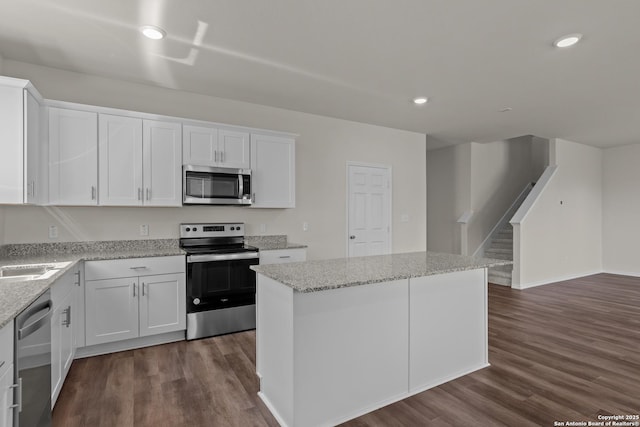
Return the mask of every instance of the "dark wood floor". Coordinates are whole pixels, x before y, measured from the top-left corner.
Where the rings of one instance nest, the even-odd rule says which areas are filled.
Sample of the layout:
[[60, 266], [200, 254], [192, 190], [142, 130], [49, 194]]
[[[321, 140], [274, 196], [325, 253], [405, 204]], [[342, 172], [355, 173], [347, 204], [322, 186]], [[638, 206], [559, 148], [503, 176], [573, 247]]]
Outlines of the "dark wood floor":
[[[640, 278], [601, 274], [521, 291], [495, 285], [489, 287], [489, 367], [368, 414], [344, 424], [353, 427], [376, 426], [553, 426], [555, 421], [597, 421], [597, 415], [640, 415]], [[74, 361], [53, 414], [54, 426], [277, 426], [276, 422], [257, 396], [258, 382], [255, 376], [255, 332], [242, 333], [194, 341], [170, 344]]]

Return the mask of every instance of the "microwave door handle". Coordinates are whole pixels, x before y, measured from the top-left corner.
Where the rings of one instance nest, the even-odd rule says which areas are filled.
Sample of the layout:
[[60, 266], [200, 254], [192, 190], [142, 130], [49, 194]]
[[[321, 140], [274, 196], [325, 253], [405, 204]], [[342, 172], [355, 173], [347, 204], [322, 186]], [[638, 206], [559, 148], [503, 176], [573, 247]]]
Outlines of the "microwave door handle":
[[243, 176], [244, 175], [240, 174], [238, 176], [238, 198], [242, 198], [243, 193], [244, 195], [243, 182]]

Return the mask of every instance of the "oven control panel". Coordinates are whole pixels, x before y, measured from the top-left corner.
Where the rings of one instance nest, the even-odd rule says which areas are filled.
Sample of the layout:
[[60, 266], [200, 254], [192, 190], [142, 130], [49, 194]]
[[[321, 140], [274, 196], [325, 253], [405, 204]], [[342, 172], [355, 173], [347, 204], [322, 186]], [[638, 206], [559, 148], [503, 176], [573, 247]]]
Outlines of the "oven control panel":
[[195, 223], [193, 224], [180, 224], [180, 238], [190, 238], [213, 237], [244, 237], [244, 223]]

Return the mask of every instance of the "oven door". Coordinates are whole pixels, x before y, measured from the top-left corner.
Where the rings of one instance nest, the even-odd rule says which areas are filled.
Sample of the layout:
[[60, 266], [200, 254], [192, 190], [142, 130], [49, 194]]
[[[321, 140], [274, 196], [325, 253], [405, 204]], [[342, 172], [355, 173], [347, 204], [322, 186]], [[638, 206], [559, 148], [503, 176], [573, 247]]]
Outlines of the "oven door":
[[250, 187], [250, 170], [221, 168], [194, 166], [184, 166], [183, 175], [183, 204], [251, 204]]
[[188, 255], [187, 260], [187, 312], [191, 313], [209, 310], [255, 304], [256, 282], [255, 272], [248, 267], [259, 264], [259, 254], [255, 252], [242, 252], [231, 254], [217, 254]]

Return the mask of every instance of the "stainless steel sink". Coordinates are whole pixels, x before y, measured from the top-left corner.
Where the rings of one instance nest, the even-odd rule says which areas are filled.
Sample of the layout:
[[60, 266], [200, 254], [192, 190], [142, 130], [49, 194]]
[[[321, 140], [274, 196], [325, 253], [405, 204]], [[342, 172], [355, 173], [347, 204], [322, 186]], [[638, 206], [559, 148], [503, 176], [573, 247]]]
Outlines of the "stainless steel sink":
[[56, 263], [30, 264], [16, 265], [12, 265], [0, 267], [0, 281], [21, 281], [45, 279], [51, 277], [60, 269], [68, 266], [71, 262], [60, 262]]

